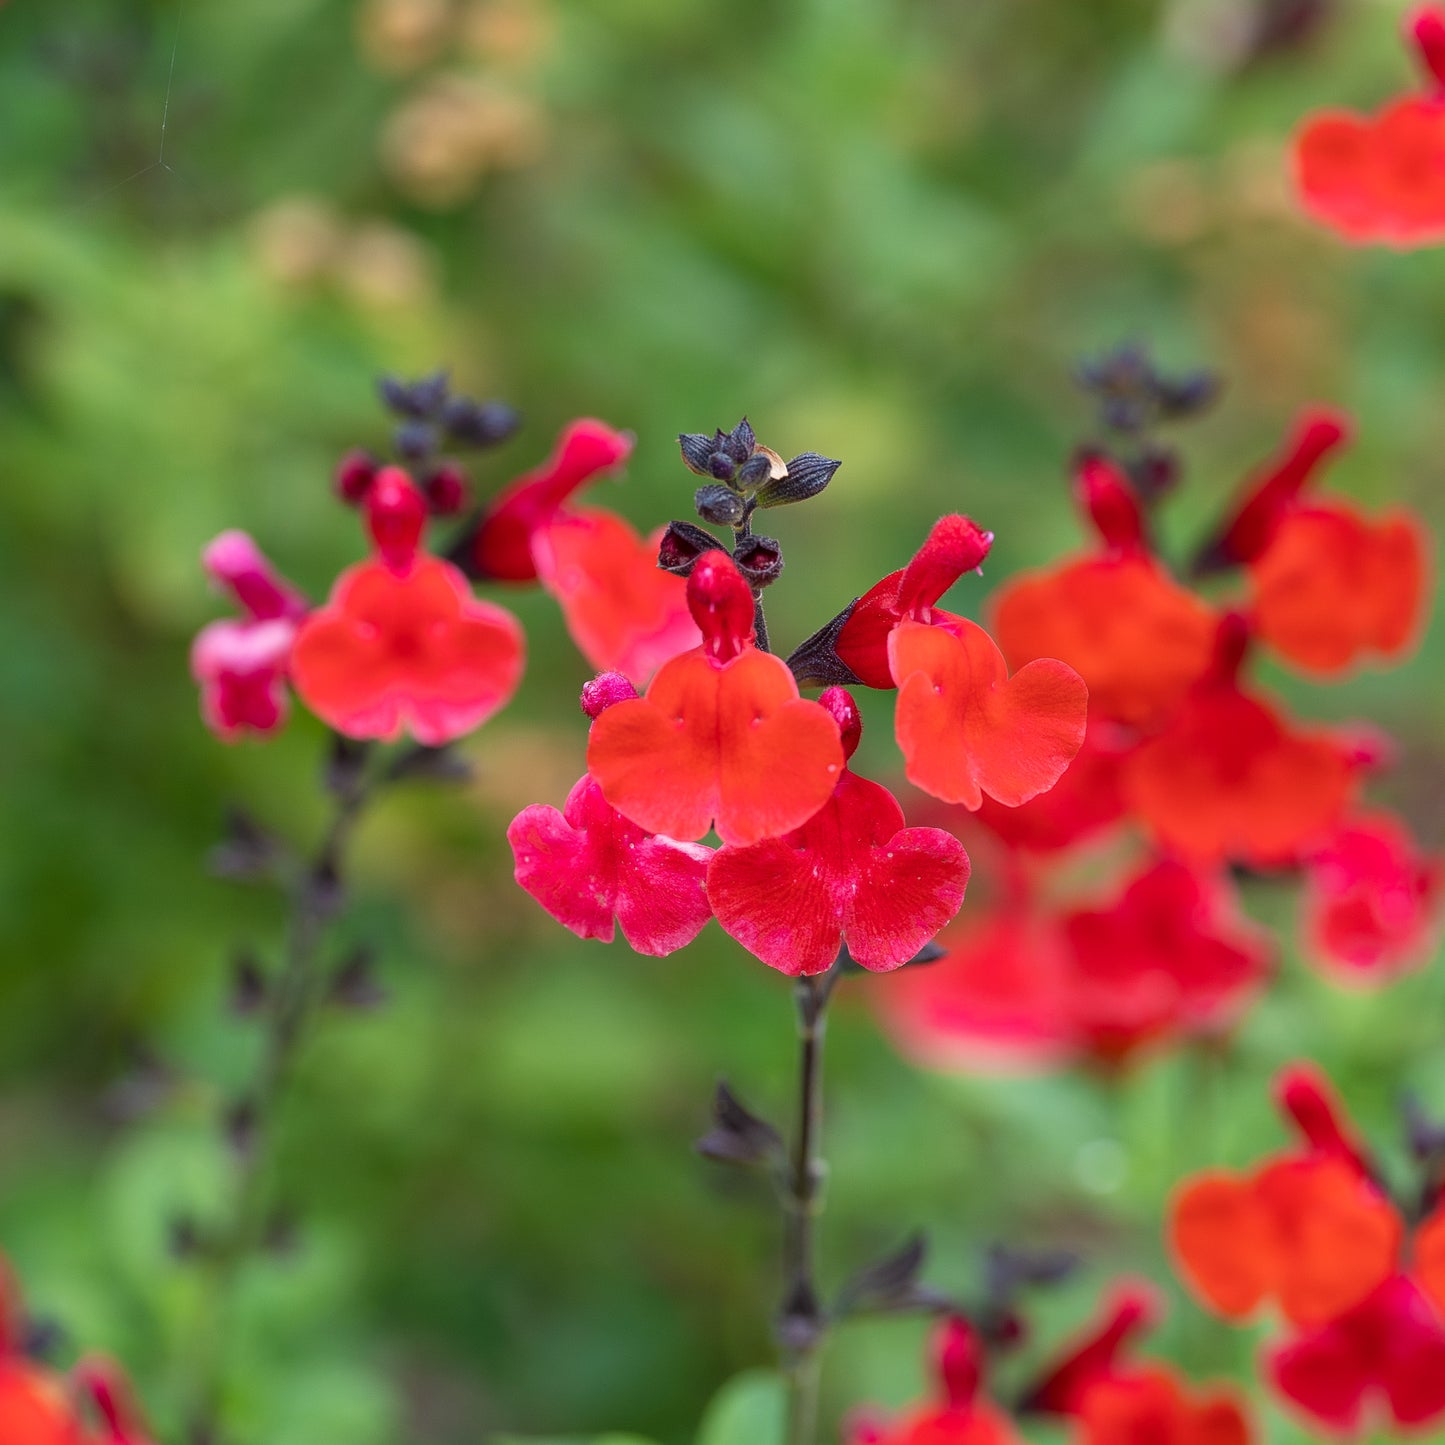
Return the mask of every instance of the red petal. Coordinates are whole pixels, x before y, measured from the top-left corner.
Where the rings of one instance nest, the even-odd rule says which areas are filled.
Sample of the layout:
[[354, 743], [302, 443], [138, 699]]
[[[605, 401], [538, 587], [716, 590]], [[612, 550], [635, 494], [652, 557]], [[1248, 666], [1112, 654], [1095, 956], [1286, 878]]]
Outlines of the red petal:
[[598, 508], [561, 513], [533, 536], [533, 555], [541, 585], [558, 600], [570, 635], [585, 658], [595, 669], [620, 671], [638, 685], [644, 684], [662, 663], [699, 645], [702, 637], [686, 606], [686, 580], [657, 568], [658, 534], [643, 540], [623, 518]]
[[888, 645], [890, 635], [902, 618], [898, 602], [899, 585], [905, 573], [901, 569], [887, 576], [857, 600], [835, 643], [836, 655], [855, 673], [862, 685], [879, 690], [892, 690], [895, 685], [889, 660]]
[[524, 808], [508, 829], [517, 882], [551, 915], [580, 937], [612, 941], [614, 914], [629, 944], [639, 953], [663, 957], [693, 940], [712, 914], [703, 889], [710, 849], [647, 834], [610, 807], [592, 778], [584, 777], [572, 790], [561, 813], [545, 805]]
[[854, 959], [867, 969], [889, 970], [907, 961], [956, 914], [963, 900], [969, 865], [963, 845], [940, 829], [904, 828], [903, 812], [887, 789], [845, 770], [831, 800], [798, 831], [748, 847], [720, 849], [708, 871], [708, 894], [722, 927], [764, 962], [791, 976], [816, 974], [830, 967], [845, 936]]
[[1373, 127], [1367, 119], [1345, 111], [1323, 111], [1309, 118], [1296, 135], [1294, 143], [1294, 167], [1297, 187], [1304, 210], [1354, 243], [1375, 240], [1380, 230], [1379, 207], [1370, 182], [1373, 148]]
[[984, 629], [964, 619], [952, 619], [949, 628], [904, 621], [889, 638], [890, 665], [899, 687], [894, 726], [909, 780], [936, 797], [977, 809], [985, 792], [1004, 804], [1017, 805], [1051, 788], [1083, 744], [1088, 692], [1080, 676], [1065, 664], [1049, 658], [1031, 663], [1009, 678], [1002, 655]]
[[1268, 547], [1251, 569], [1255, 592], [1253, 615], [1256, 633], [1301, 668], [1327, 675], [1339, 673], [1371, 655], [1395, 660], [1413, 643], [1422, 621], [1427, 591], [1426, 545], [1418, 522], [1402, 512], [1371, 522], [1344, 505], [1295, 511], [1280, 523]]
[[20, 1356], [0, 1360], [0, 1439], [7, 1445], [84, 1445], [82, 1428], [59, 1380], [47, 1372], [32, 1366]]
[[723, 843], [745, 845], [792, 831], [808, 820], [830, 797], [844, 764], [837, 723], [821, 706], [800, 699], [792, 674], [780, 659], [751, 648], [722, 666], [695, 652], [674, 659], [659, 670], [644, 698], [616, 703], [596, 718], [589, 739], [588, 766], [611, 804], [644, 829], [684, 840], [701, 839], [714, 819]]
[[1250, 1316], [1270, 1291], [1276, 1272], [1276, 1243], [1269, 1218], [1250, 1182], [1223, 1171], [1208, 1171], [1196, 1176], [1175, 1194], [1169, 1221], [1170, 1244], [1182, 1276], [1211, 1309], [1231, 1320]]
[[927, 622], [927, 612], [964, 573], [977, 569], [986, 558], [993, 540], [992, 534], [981, 530], [971, 519], [957, 514], [941, 517], [934, 525], [925, 541], [899, 577], [897, 604], [902, 614]]
[[1018, 667], [1037, 658], [1055, 657], [1075, 668], [1088, 686], [1091, 716], [1144, 725], [1166, 716], [1210, 665], [1216, 623], [1210, 607], [1169, 579], [1149, 557], [1133, 555], [1083, 560], [1015, 580], [997, 593], [991, 620], [1000, 646], [1011, 665]]
[[478, 726], [506, 705], [521, 678], [524, 644], [519, 624], [504, 608], [474, 598], [458, 569], [435, 558], [424, 558], [405, 576], [396, 576], [380, 563], [366, 562], [342, 574], [327, 605], [311, 614], [298, 633], [291, 661], [294, 686], [310, 708], [332, 726], [352, 737], [393, 737], [405, 726], [423, 745], [443, 745]]
[[1130, 1281], [1115, 1288], [1105, 1301], [1099, 1319], [1087, 1326], [1082, 1336], [1066, 1344], [1062, 1357], [1050, 1367], [1040, 1382], [1029, 1392], [1028, 1407], [1047, 1413], [1067, 1415], [1076, 1414], [1088, 1389], [1102, 1379], [1117, 1375], [1126, 1368], [1124, 1354], [1141, 1335], [1157, 1325], [1163, 1303], [1151, 1285]]

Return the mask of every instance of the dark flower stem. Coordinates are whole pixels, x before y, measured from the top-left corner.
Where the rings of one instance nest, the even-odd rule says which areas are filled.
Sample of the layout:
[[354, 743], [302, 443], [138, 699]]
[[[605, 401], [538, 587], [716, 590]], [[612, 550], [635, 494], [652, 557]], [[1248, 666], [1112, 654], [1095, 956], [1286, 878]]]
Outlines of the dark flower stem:
[[367, 771], [368, 752], [356, 755], [354, 765], [329, 785], [335, 805], [316, 852], [299, 867], [290, 887], [291, 901], [283, 963], [272, 984], [262, 1021], [264, 1032], [261, 1058], [251, 1090], [236, 1106], [227, 1122], [234, 1154], [230, 1205], [217, 1231], [205, 1239], [201, 1265], [203, 1310], [190, 1365], [190, 1438], [194, 1445], [215, 1445], [231, 1315], [237, 1280], [247, 1261], [266, 1247], [270, 1216], [269, 1179], [276, 1123], [297, 1058], [328, 990], [328, 980], [320, 965], [328, 930], [342, 902], [342, 876], [348, 847], [358, 824], [380, 787], [400, 777], [418, 750], [397, 754], [386, 767]]
[[826, 975], [799, 979], [795, 992], [800, 1048], [798, 1111], [785, 1181], [784, 1284], [779, 1333], [787, 1376], [787, 1445], [811, 1445], [816, 1440], [820, 1357], [824, 1328], [815, 1275], [815, 1225], [822, 1208], [826, 1165], [821, 1155], [823, 1053], [826, 1029], [826, 1008], [842, 967], [837, 962]]
[[[752, 591], [755, 609], [754, 626], [754, 642], [759, 651], [770, 652], [770, 639], [763, 604], [761, 587], [753, 586]], [[751, 521], [751, 509], [734, 529], [735, 549], [752, 536]]]

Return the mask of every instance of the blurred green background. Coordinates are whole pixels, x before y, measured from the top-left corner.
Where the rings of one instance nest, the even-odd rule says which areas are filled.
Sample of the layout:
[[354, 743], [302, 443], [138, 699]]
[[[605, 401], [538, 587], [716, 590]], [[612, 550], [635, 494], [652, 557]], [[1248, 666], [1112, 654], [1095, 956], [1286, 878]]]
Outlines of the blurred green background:
[[[1227, 378], [1222, 404], [1187, 435], [1190, 481], [1169, 522], [1181, 544], [1312, 400], [1351, 408], [1361, 435], [1332, 477], [1371, 505], [1401, 498], [1443, 520], [1445, 256], [1352, 252], [1292, 216], [1282, 150], [1295, 121], [1320, 104], [1374, 105], [1411, 83], [1394, 1], [1323, 4], [1309, 33], [1263, 45], [1268, 0], [575, 0], [12, 1], [0, 9], [0, 928], [0, 1236], [39, 1311], [130, 1363], [167, 1445], [175, 1439], [178, 1352], [200, 1309], [193, 1271], [168, 1257], [170, 1220], [213, 1199], [225, 1170], [214, 1119], [254, 1066], [255, 1038], [222, 1009], [236, 940], [275, 953], [278, 899], [206, 876], [204, 858], [233, 799], [301, 839], [319, 829], [321, 728], [302, 717], [273, 745], [225, 748], [201, 728], [185, 659], [191, 634], [218, 611], [196, 565], [200, 545], [225, 526], [244, 526], [313, 595], [361, 548], [355, 520], [328, 497], [329, 469], [344, 447], [385, 442], [374, 376], [450, 365], [459, 386], [518, 403], [526, 427], [478, 472], [484, 489], [535, 462], [568, 417], [591, 413], [639, 434], [628, 480], [599, 497], [645, 527], [689, 510], [674, 435], [750, 418], [769, 445], [844, 459], [824, 500], [777, 517], [789, 573], [769, 597], [775, 638], [785, 649], [910, 552], [940, 510], [964, 508], [998, 533], [992, 580], [1077, 544], [1063, 464], [1091, 421], [1069, 378], [1075, 360], [1135, 337], [1176, 368], [1209, 363]], [[682, 1445], [721, 1382], [771, 1358], [776, 1226], [770, 1207], [690, 1156], [721, 1074], [756, 1107], [780, 1113], [794, 1069], [789, 987], [712, 930], [686, 953], [658, 962], [570, 938], [512, 886], [503, 827], [526, 801], [560, 802], [581, 766], [580, 662], [545, 596], [516, 593], [533, 656], [519, 702], [467, 744], [476, 784], [395, 795], [365, 825], [339, 940], [377, 939], [391, 1007], [326, 1022], [284, 1117], [280, 1179], [301, 1220], [298, 1249], [247, 1274], [227, 1409], [242, 1445], [463, 1445], [490, 1437], [626, 1430]], [[1224, 1062], [1154, 1060], [1115, 1087], [1082, 1076], [982, 1081], [922, 1076], [901, 1062], [845, 987], [830, 1040], [826, 1280], [926, 1226], [939, 1286], [971, 1290], [988, 1240], [1079, 1247], [1088, 1267], [1038, 1304], [1040, 1349], [1083, 1318], [1105, 1280], [1128, 1270], [1171, 1284], [1158, 1237], [1165, 1191], [1188, 1168], [1250, 1159], [1279, 1140], [1265, 1086], [1278, 1061], [1321, 1059], [1388, 1151], [1405, 1085], [1445, 1110], [1445, 980], [1432, 968], [1375, 997], [1340, 993], [1292, 959]], [[1323, 691], [1275, 678], [1311, 716], [1373, 718], [1401, 739], [1401, 770], [1381, 788], [1432, 845], [1445, 839], [1442, 646], [1433, 634], [1411, 665]], [[918, 1323], [851, 1326], [829, 1349], [824, 1406], [903, 1402], [921, 1388]], [[1155, 1348], [1200, 1375], [1247, 1371], [1252, 1338], [1208, 1319], [1178, 1293]], [[141, 1044], [180, 1076], [156, 1111], [122, 1125], [111, 1106]], [[895, 767], [884, 702], [863, 748], [869, 772]], [[1293, 938], [1290, 901], [1256, 889], [1250, 906]], [[1306, 1438], [1267, 1409], [1271, 1440]]]

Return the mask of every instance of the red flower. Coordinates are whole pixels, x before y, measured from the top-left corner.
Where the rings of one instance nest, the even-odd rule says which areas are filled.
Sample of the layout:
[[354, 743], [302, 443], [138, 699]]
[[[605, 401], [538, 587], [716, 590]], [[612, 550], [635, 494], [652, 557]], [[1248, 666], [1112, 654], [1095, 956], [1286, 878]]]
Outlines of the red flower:
[[622, 518], [601, 508], [561, 512], [533, 535], [533, 554], [541, 584], [558, 601], [572, 639], [588, 662], [598, 670], [618, 670], [641, 685], [665, 662], [699, 645], [702, 637], [687, 608], [685, 579], [659, 569], [657, 561], [661, 530], [644, 539]]
[[1085, 1393], [1076, 1412], [1082, 1428], [1081, 1445], [1229, 1445], [1247, 1445], [1252, 1437], [1249, 1421], [1234, 1394], [1221, 1390], [1207, 1391], [1192, 1399], [1175, 1371], [1159, 1364], [1098, 1380]]
[[[615, 920], [635, 952], [664, 957], [693, 940], [712, 915], [704, 884], [712, 849], [648, 833], [610, 807], [593, 778], [585, 775], [570, 792], [561, 813], [549, 806], [531, 805], [519, 813], [507, 831], [514, 856], [516, 880], [548, 913], [580, 937], [613, 941]], [[617, 673], [588, 686], [583, 705], [595, 718], [605, 707], [637, 694]]]
[[1445, 1326], [1411, 1279], [1395, 1274], [1343, 1315], [1270, 1349], [1265, 1357], [1268, 1376], [1275, 1390], [1315, 1424], [1345, 1437], [1367, 1429], [1412, 1429], [1430, 1424], [1445, 1413]]
[[425, 503], [406, 473], [390, 467], [380, 472], [365, 498], [369, 527], [381, 558], [352, 567], [339, 578], [328, 603], [306, 619], [295, 641], [291, 665], [295, 688], [309, 707], [336, 730], [358, 738], [391, 738], [406, 727], [419, 743], [442, 745], [475, 728], [503, 707], [517, 687], [523, 666], [523, 637], [515, 618], [504, 609], [473, 597], [463, 575], [451, 564], [417, 551], [425, 518]]
[[1306, 670], [1327, 675], [1342, 672], [1364, 657], [1398, 658], [1412, 643], [1421, 624], [1427, 589], [1426, 543], [1418, 523], [1407, 514], [1396, 512], [1373, 522], [1343, 504], [1295, 509], [1280, 520], [1268, 545], [1250, 568], [1254, 592], [1252, 615], [1256, 633], [1288, 659]]
[[1404, 1231], [1396, 1210], [1374, 1182], [1368, 1164], [1321, 1077], [1299, 1066], [1281, 1074], [1277, 1097], [1303, 1136], [1305, 1148], [1280, 1155], [1245, 1177], [1218, 1169], [1196, 1176], [1175, 1196], [1170, 1219], [1171, 1245], [1185, 1279], [1211, 1308], [1230, 1319], [1245, 1319], [1272, 1298], [1289, 1322], [1308, 1329], [1327, 1324], [1361, 1303], [1394, 1273]]
[[483, 575], [494, 580], [531, 581], [538, 576], [532, 543], [539, 530], [549, 525], [573, 493], [588, 482], [620, 466], [630, 454], [635, 441], [631, 434], [616, 431], [597, 420], [583, 419], [571, 423], [563, 430], [553, 454], [540, 467], [515, 480], [496, 497], [483, 519], [475, 539], [475, 558]]
[[1073, 667], [1087, 683], [1091, 715], [1143, 726], [1167, 714], [1209, 665], [1215, 622], [1209, 606], [1171, 580], [1145, 548], [1142, 515], [1127, 478], [1108, 460], [1092, 455], [1080, 463], [1076, 489], [1104, 544], [1102, 551], [1011, 581], [994, 597], [992, 628], [1010, 665], [1017, 668], [1038, 658], [1057, 658]]
[[1190, 692], [1164, 731], [1142, 743], [1124, 764], [1124, 795], [1134, 813], [1163, 846], [1203, 862], [1238, 860], [1266, 866], [1286, 861], [1333, 828], [1352, 799], [1357, 773], [1349, 748], [1327, 732], [1297, 730], [1264, 702], [1243, 692], [1236, 678], [1248, 641], [1247, 623], [1236, 614], [1222, 620], [1213, 668]]
[[793, 675], [781, 660], [753, 646], [753, 600], [748, 586], [730, 559], [721, 551], [704, 554], [687, 580], [688, 604], [705, 640], [702, 647], [665, 663], [643, 696], [609, 707], [592, 724], [587, 764], [608, 802], [642, 829], [684, 840], [699, 840], [714, 822], [724, 844], [746, 845], [790, 832], [807, 821], [830, 799], [845, 763], [837, 722], [819, 704], [801, 699]]
[[1385, 982], [1420, 964], [1428, 954], [1437, 932], [1438, 905], [1445, 876], [1439, 859], [1422, 857], [1401, 821], [1386, 812], [1374, 812], [1349, 820], [1307, 859], [1307, 880], [1304, 904], [1304, 931], [1308, 948], [1319, 965], [1340, 980], [1364, 984]]
[[1308, 119], [1294, 139], [1295, 182], [1304, 208], [1313, 218], [1356, 244], [1381, 243], [1404, 249], [1430, 244], [1445, 238], [1445, 105], [1440, 100], [1408, 97], [1391, 102], [1375, 118], [1341, 110], [1321, 111]]
[[1088, 1056], [1106, 1063], [1121, 1063], [1148, 1044], [1161, 1038], [1216, 1033], [1235, 1019], [1262, 984], [1268, 972], [1270, 952], [1265, 936], [1246, 927], [1223, 880], [1209, 878], [1178, 862], [1163, 859], [1132, 878], [1108, 909], [1071, 912], [1061, 923], [1070, 951], [1069, 1000], [1073, 1028]]
[[1005, 904], [994, 916], [947, 929], [939, 941], [949, 952], [941, 962], [894, 980], [878, 1002], [906, 1051], [936, 1065], [974, 1069], [1055, 1066], [1078, 1056], [1111, 1068], [1130, 1061], [1142, 1048], [1165, 1039], [1218, 1032], [1235, 1017], [1266, 974], [1269, 954], [1264, 941], [1240, 921], [1227, 885], [1172, 861], [1158, 861], [1130, 879], [1108, 907], [1052, 916], [1036, 905]]
[[[714, 856], [707, 872], [707, 895], [723, 929], [764, 962], [790, 976], [820, 974], [831, 966], [845, 940], [854, 960], [869, 970], [886, 971], [905, 963], [957, 913], [963, 901], [970, 866], [962, 843], [940, 828], [906, 828], [903, 811], [889, 791], [844, 767], [831, 798], [806, 824], [786, 835], [743, 847], [724, 847]], [[831, 688], [819, 700], [839, 723], [845, 757], [852, 757], [861, 734], [861, 720], [852, 697], [843, 688]]]
[[940, 1325], [933, 1338], [932, 1353], [938, 1403], [917, 1407], [892, 1422], [869, 1411], [852, 1417], [844, 1427], [844, 1445], [1021, 1445], [1012, 1422], [982, 1397], [983, 1349], [974, 1330], [965, 1320], [955, 1317]]
[[248, 733], [266, 735], [281, 729], [288, 712], [286, 681], [291, 649], [298, 623], [308, 612], [307, 600], [279, 575], [246, 532], [228, 531], [218, 536], [203, 552], [203, 567], [215, 583], [228, 592], [246, 615], [243, 619], [223, 619], [207, 625], [195, 638], [191, 652], [191, 671], [200, 688], [201, 712], [207, 728], [229, 743]]

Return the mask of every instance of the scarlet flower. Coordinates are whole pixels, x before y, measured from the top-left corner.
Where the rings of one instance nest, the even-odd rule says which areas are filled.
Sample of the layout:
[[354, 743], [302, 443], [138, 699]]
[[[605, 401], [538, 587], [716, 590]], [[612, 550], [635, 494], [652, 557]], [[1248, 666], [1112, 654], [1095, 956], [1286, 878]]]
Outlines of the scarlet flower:
[[931, 1349], [937, 1401], [917, 1407], [892, 1421], [868, 1411], [852, 1417], [845, 1425], [843, 1445], [1020, 1445], [1020, 1439], [1011, 1421], [982, 1396], [984, 1354], [976, 1332], [965, 1320], [955, 1317], [944, 1322], [935, 1333]]
[[1286, 861], [1327, 833], [1342, 816], [1355, 790], [1357, 770], [1345, 742], [1323, 731], [1300, 731], [1266, 703], [1242, 691], [1237, 676], [1248, 642], [1247, 622], [1234, 613], [1221, 620], [1212, 669], [1192, 688], [1165, 729], [1140, 744], [1124, 765], [1123, 790], [1132, 811], [1161, 845], [1200, 862], [1238, 860], [1266, 866]]
[[1169, 577], [1147, 550], [1141, 510], [1128, 479], [1108, 459], [1090, 455], [1080, 461], [1075, 488], [1099, 535], [1101, 550], [1011, 581], [994, 597], [992, 627], [1009, 665], [1018, 668], [1038, 658], [1058, 658], [1075, 669], [1088, 686], [1091, 716], [1144, 726], [1166, 715], [1208, 666], [1215, 624], [1211, 608]]
[[353, 567], [340, 576], [327, 603], [308, 617], [295, 640], [291, 663], [294, 686], [307, 705], [336, 730], [356, 738], [391, 738], [406, 727], [420, 744], [441, 746], [480, 725], [508, 702], [521, 677], [524, 647], [520, 626], [508, 611], [474, 597], [457, 567], [419, 551], [426, 504], [407, 474], [394, 467], [380, 472], [364, 498], [368, 523], [379, 557]]
[[1056, 915], [1035, 904], [1013, 900], [988, 917], [946, 929], [939, 941], [949, 952], [940, 962], [894, 981], [878, 1002], [906, 1051], [936, 1065], [974, 1069], [1050, 1067], [1081, 1057], [1108, 1068], [1123, 1065], [1152, 1043], [1218, 1032], [1235, 1017], [1266, 975], [1270, 955], [1264, 939], [1242, 923], [1227, 885], [1173, 860], [1159, 860], [1129, 878], [1108, 906]]
[[1257, 634], [1293, 663], [1313, 673], [1336, 675], [1367, 656], [1395, 659], [1410, 647], [1422, 622], [1427, 586], [1426, 543], [1418, 522], [1405, 512], [1393, 512], [1373, 522], [1341, 502], [1293, 510], [1281, 519], [1267, 547], [1249, 569], [1254, 591], [1252, 617]]
[[587, 765], [608, 803], [644, 830], [691, 842], [703, 837], [713, 822], [723, 843], [743, 846], [786, 834], [805, 823], [830, 799], [846, 762], [837, 724], [827, 709], [800, 697], [793, 675], [781, 660], [756, 648], [753, 641], [754, 605], [750, 589], [730, 558], [720, 551], [705, 553], [687, 580], [687, 602], [704, 640], [701, 647], [664, 663], [642, 696], [610, 706], [592, 723]]
[[278, 574], [248, 534], [234, 530], [220, 534], [202, 553], [203, 566], [213, 582], [229, 593], [245, 615], [242, 619], [223, 619], [209, 624], [198, 633], [191, 650], [191, 671], [199, 686], [203, 722], [223, 741], [232, 742], [247, 734], [267, 735], [281, 729], [289, 709], [286, 682], [291, 650], [298, 623], [308, 612], [307, 600]]
[[[712, 849], [646, 832], [612, 808], [591, 776], [584, 776], [572, 790], [561, 813], [547, 805], [531, 805], [519, 813], [507, 831], [514, 856], [516, 880], [547, 912], [578, 936], [612, 942], [616, 923], [635, 952], [662, 957], [692, 941], [712, 915], [704, 885]], [[606, 707], [637, 694], [620, 674], [611, 674], [588, 686], [583, 706], [594, 718]]]
[[1383, 983], [1422, 963], [1437, 933], [1438, 910], [1445, 873], [1439, 859], [1422, 856], [1401, 820], [1386, 812], [1372, 812], [1348, 820], [1308, 857], [1304, 903], [1304, 934], [1308, 950], [1321, 967], [1342, 981], [1364, 984]]
[[1316, 1425], [1342, 1436], [1354, 1436], [1364, 1429], [1414, 1429], [1435, 1422], [1445, 1411], [1445, 1327], [1414, 1281], [1397, 1273], [1340, 1316], [1270, 1348], [1264, 1362], [1272, 1388]]
[[[830, 799], [811, 819], [793, 832], [745, 847], [724, 847], [713, 857], [707, 872], [707, 895], [723, 929], [764, 962], [791, 977], [826, 972], [846, 940], [851, 958], [867, 969], [884, 972], [904, 964], [959, 911], [969, 876], [969, 860], [961, 842], [940, 828], [905, 827], [904, 813], [889, 790], [854, 773], [845, 765]], [[852, 758], [861, 735], [861, 719], [853, 699], [843, 688], [830, 688], [818, 699], [839, 723], [845, 757]]]
[[934, 605], [963, 573], [981, 565], [993, 538], [962, 515], [941, 518], [907, 567], [882, 580], [858, 601], [837, 639], [836, 653], [866, 686], [899, 687], [894, 726], [909, 781], [935, 797], [977, 810], [985, 793], [1012, 807], [1052, 788], [1083, 744], [1088, 689], [1072, 668], [1054, 659], [1035, 660], [1010, 677], [1003, 655], [983, 627]]
[[1082, 1428], [1081, 1445], [1134, 1445], [1147, 1440], [1152, 1445], [1249, 1445], [1252, 1434], [1247, 1416], [1233, 1392], [1212, 1389], [1191, 1397], [1177, 1373], [1161, 1364], [1098, 1380], [1085, 1393], [1076, 1413]]
[[1186, 1281], [1210, 1308], [1230, 1319], [1249, 1318], [1265, 1301], [1274, 1300], [1288, 1321], [1305, 1329], [1325, 1325], [1357, 1306], [1394, 1273], [1404, 1230], [1395, 1208], [1374, 1183], [1366, 1158], [1352, 1137], [1324, 1081], [1310, 1070], [1296, 1067], [1281, 1074], [1277, 1096], [1304, 1137], [1304, 1148], [1277, 1156], [1245, 1177], [1217, 1169], [1198, 1175], [1176, 1194], [1170, 1217], [1171, 1246]]

